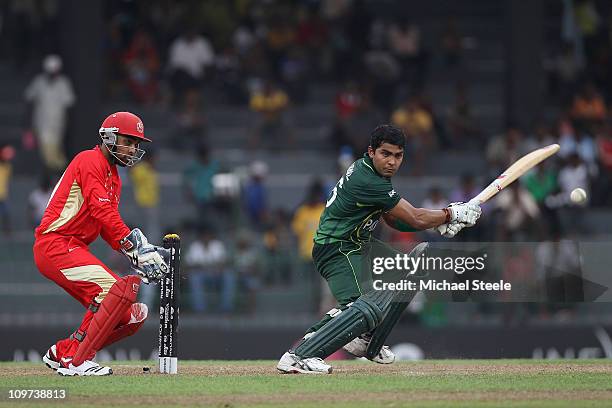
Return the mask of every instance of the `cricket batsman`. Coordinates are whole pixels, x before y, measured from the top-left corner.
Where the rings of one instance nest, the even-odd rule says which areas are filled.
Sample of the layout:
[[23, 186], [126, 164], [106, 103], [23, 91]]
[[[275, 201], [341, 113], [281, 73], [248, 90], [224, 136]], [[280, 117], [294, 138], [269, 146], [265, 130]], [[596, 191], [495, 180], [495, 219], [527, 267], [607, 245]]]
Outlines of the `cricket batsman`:
[[[95, 148], [79, 153], [68, 166], [54, 189], [41, 222], [35, 231], [34, 260], [40, 272], [47, 278], [55, 282], [85, 307], [86, 311], [79, 328], [67, 338], [59, 340], [49, 348], [43, 359], [46, 365], [64, 376], [102, 376], [112, 374], [112, 369], [98, 364], [93, 359], [97, 351], [136, 332], [143, 324], [149, 311], [144, 303], [135, 303], [140, 284], [157, 282], [167, 271], [168, 250], [150, 244], [139, 229], [130, 230], [123, 221], [118, 211], [121, 189], [117, 166], [131, 167], [141, 159], [145, 151], [139, 148], [141, 142], [151, 142], [144, 134], [144, 126], [139, 117], [129, 112], [118, 112], [106, 117], [99, 131], [101, 142]], [[123, 251], [138, 274], [119, 277], [90, 252], [88, 246], [100, 235], [113, 249]]]
[[451, 203], [448, 207], [441, 209], [416, 208], [399, 196], [392, 186], [391, 179], [398, 170], [404, 157], [405, 137], [401, 129], [388, 125], [381, 125], [372, 132], [368, 150], [364, 157], [354, 162], [336, 184], [327, 202], [314, 238], [313, 259], [316, 269], [327, 282], [339, 305], [327, 313], [321, 321], [311, 327], [297, 346], [283, 355], [276, 368], [283, 373], [330, 374], [333, 368], [322, 360], [342, 347], [356, 357], [365, 357], [377, 363], [386, 364], [392, 363], [396, 358], [388, 346], [382, 346], [386, 336], [399, 319], [399, 313], [388, 313], [394, 306], [389, 294], [361, 286], [361, 268], [362, 246], [371, 240], [371, 235], [381, 218], [392, 228], [405, 232], [436, 228], [444, 237], [453, 238], [462, 228], [475, 225], [481, 213], [480, 205], [467, 203]]

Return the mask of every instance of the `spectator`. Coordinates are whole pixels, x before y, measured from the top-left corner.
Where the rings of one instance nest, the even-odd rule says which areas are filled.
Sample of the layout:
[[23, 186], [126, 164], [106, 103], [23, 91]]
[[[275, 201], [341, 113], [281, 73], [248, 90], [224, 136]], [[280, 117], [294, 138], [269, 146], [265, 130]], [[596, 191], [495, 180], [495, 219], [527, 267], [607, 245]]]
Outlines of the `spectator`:
[[609, 127], [603, 127], [598, 130], [596, 141], [598, 153], [598, 160], [599, 176], [596, 180], [593, 197], [593, 203], [600, 205], [612, 205], [611, 195], [612, 197], [612, 133]]
[[212, 179], [219, 169], [219, 165], [217, 161], [210, 158], [209, 149], [205, 146], [201, 146], [198, 150], [196, 160], [189, 164], [185, 169], [183, 173], [183, 187], [188, 199], [194, 204], [198, 212], [199, 219], [209, 221], [214, 220], [214, 193]]
[[313, 270], [312, 259], [312, 252], [314, 244], [314, 236], [318, 226], [320, 217], [325, 207], [325, 202], [323, 185], [320, 180], [314, 180], [310, 186], [305, 200], [297, 209], [293, 217], [291, 225], [293, 232], [297, 239], [299, 260], [298, 273], [303, 277], [302, 281], [307, 282], [310, 286], [310, 292], [312, 297], [310, 301], [313, 311], [318, 311], [318, 306], [320, 302], [320, 289], [321, 285], [319, 277]]
[[312, 251], [314, 243], [313, 238], [319, 223], [319, 219], [325, 207], [325, 203], [323, 186], [320, 180], [314, 180], [309, 187], [307, 196], [303, 203], [297, 209], [294, 215], [291, 225], [293, 231], [298, 241], [298, 247], [300, 259], [307, 264], [310, 270], [312, 257]]
[[313, 62], [314, 68], [316, 73], [321, 74], [324, 72], [324, 55], [328, 49], [329, 29], [326, 23], [313, 7], [304, 7], [299, 14], [299, 20], [297, 30], [296, 43], [303, 47], [308, 55], [308, 59]]
[[156, 237], [161, 237], [161, 228], [159, 224], [160, 219], [159, 208], [159, 203], [160, 187], [158, 173], [155, 167], [156, 156], [155, 152], [150, 149], [140, 162], [130, 169], [130, 174], [133, 185], [135, 203], [138, 207], [140, 214], [145, 218], [146, 222], [140, 222], [139, 225], [143, 225], [147, 236]]
[[444, 62], [449, 69], [461, 64], [463, 55], [463, 39], [457, 24], [457, 21], [455, 17], [449, 17], [446, 21], [441, 37], [440, 44], [442, 51]]
[[245, 19], [235, 30], [232, 36], [232, 43], [238, 55], [242, 57], [246, 56], [250, 52], [257, 41], [254, 31], [252, 22], [248, 19]]
[[580, 158], [578, 154], [574, 153], [569, 157], [566, 165], [562, 167], [559, 173], [559, 185], [561, 192], [564, 196], [569, 197], [570, 193], [576, 188], [583, 188], [587, 193], [587, 198], [589, 195], [589, 178], [587, 166], [585, 164]]
[[260, 91], [256, 91], [251, 97], [250, 102], [250, 108], [260, 116], [251, 139], [251, 146], [258, 146], [262, 140], [263, 135], [266, 139], [262, 141], [269, 145], [284, 141], [292, 143], [292, 138], [285, 122], [284, 113], [289, 105], [289, 99], [286, 93], [282, 90], [274, 85], [271, 81], [267, 80]]
[[450, 202], [466, 202], [477, 195], [480, 192], [476, 183], [473, 175], [469, 173], [465, 173], [460, 176], [459, 186], [455, 189], [451, 191], [450, 196]]
[[575, 46], [571, 43], [564, 43], [560, 53], [554, 58], [550, 72], [550, 90], [551, 94], [558, 97], [563, 104], [570, 102], [572, 94], [575, 90], [578, 77], [581, 71], [581, 67], [576, 56]]
[[525, 175], [524, 180], [524, 185], [538, 205], [541, 213], [540, 219], [543, 226], [550, 229], [556, 228], [562, 224], [559, 218], [558, 205], [550, 205], [550, 198], [554, 197], [559, 190], [557, 176], [557, 170], [552, 166], [550, 161], [546, 161], [539, 165], [534, 169]]
[[202, 111], [200, 91], [194, 90], [188, 90], [185, 94], [178, 112], [176, 118], [175, 142], [172, 147], [185, 151], [193, 150], [200, 146], [206, 142], [206, 127], [207, 121], [206, 117]]
[[0, 219], [2, 223], [3, 232], [7, 235], [11, 233], [10, 213], [8, 204], [9, 200], [9, 191], [12, 172], [12, 166], [11, 162], [15, 154], [14, 148], [8, 145], [6, 145], [0, 148]]
[[175, 102], [181, 99], [187, 91], [199, 91], [205, 78], [206, 69], [212, 66], [214, 62], [214, 51], [208, 40], [204, 37], [198, 34], [196, 30], [192, 28], [187, 30], [171, 44], [169, 52], [169, 68], [171, 76], [170, 80], [175, 98]]
[[227, 103], [241, 105], [246, 103], [246, 95], [244, 87], [242, 69], [239, 57], [233, 47], [226, 47], [221, 54], [218, 55], [215, 60], [216, 76], [215, 82], [220, 92], [220, 96], [227, 98]]
[[209, 306], [208, 296], [212, 293], [211, 288], [219, 287], [220, 291], [220, 312], [229, 312], [233, 310], [234, 305], [236, 282], [234, 274], [227, 266], [228, 261], [226, 248], [222, 241], [218, 239], [210, 226], [203, 225], [198, 228], [198, 237], [189, 245], [185, 258], [187, 276], [189, 283], [191, 304], [194, 311], [199, 312], [205, 312]]
[[490, 170], [496, 176], [509, 166], [512, 163], [519, 159], [524, 152], [523, 145], [523, 134], [521, 130], [514, 126], [507, 127], [506, 134], [497, 136], [490, 141], [486, 149], [486, 158], [488, 162]]
[[134, 99], [139, 103], [148, 104], [155, 102], [158, 92], [158, 75], [160, 63], [158, 52], [150, 35], [145, 31], [141, 29], [135, 33], [130, 44], [125, 52], [123, 56], [123, 60], [127, 77], [127, 85], [131, 92]]
[[273, 71], [277, 80], [281, 78], [281, 65], [289, 50], [294, 46], [296, 34], [293, 25], [283, 16], [278, 15], [273, 17], [272, 17], [265, 37], [265, 41], [268, 57], [271, 62]]
[[268, 167], [264, 162], [256, 161], [250, 165], [250, 178], [244, 188], [244, 203], [247, 215], [252, 225], [258, 228], [262, 227], [267, 216], [267, 191], [264, 183], [268, 172]]
[[607, 114], [607, 108], [603, 98], [592, 83], [587, 83], [579, 93], [574, 98], [572, 103], [571, 114], [573, 119], [586, 126], [590, 126], [593, 124], [599, 123], [605, 119]]
[[66, 164], [63, 144], [65, 128], [67, 122], [68, 110], [73, 104], [75, 100], [71, 82], [68, 78], [61, 73], [62, 67], [62, 59], [56, 55], [48, 55], [43, 62], [43, 73], [35, 77], [25, 91], [25, 98], [29, 105], [29, 111], [31, 111], [30, 131], [34, 133], [38, 141], [41, 154], [46, 167], [55, 172], [62, 172]]
[[233, 268], [236, 274], [240, 290], [246, 290], [246, 300], [244, 307], [248, 313], [254, 313], [256, 305], [256, 294], [261, 284], [260, 280], [261, 266], [260, 250], [253, 244], [255, 239], [250, 232], [243, 230], [236, 233], [235, 249], [233, 255]]
[[40, 223], [52, 193], [53, 187], [51, 178], [47, 173], [43, 173], [40, 178], [37, 188], [31, 192], [28, 198], [28, 217], [30, 224], [33, 228], [37, 227]]
[[305, 52], [301, 49], [296, 47], [289, 50], [280, 65], [280, 74], [284, 88], [287, 90], [290, 100], [294, 103], [301, 104], [307, 101], [309, 96], [308, 75], [310, 71], [310, 63]]
[[559, 138], [558, 142], [560, 146], [560, 149], [558, 153], [558, 156], [566, 160], [571, 154], [576, 153], [576, 132], [573, 124], [569, 118], [561, 117], [558, 122], [558, 130]]
[[417, 98], [410, 98], [392, 114], [392, 123], [400, 128], [404, 131], [408, 143], [413, 153], [414, 163], [413, 172], [418, 175], [422, 173], [424, 169], [424, 159], [437, 145], [436, 136], [434, 132], [434, 121], [432, 115], [425, 109], [420, 104]]
[[425, 80], [428, 57], [427, 53], [423, 48], [421, 42], [421, 33], [418, 25], [407, 20], [401, 20], [390, 26], [388, 33], [390, 50], [400, 63], [402, 67], [402, 79], [409, 82], [412, 86], [413, 91], [419, 91], [423, 85]]
[[544, 204], [546, 197], [554, 193], [558, 188], [556, 171], [546, 163], [544, 163], [539, 165], [525, 176], [525, 188], [529, 191], [536, 202], [540, 205]]
[[363, 93], [356, 82], [352, 80], [347, 80], [336, 96], [335, 100], [336, 114], [337, 118], [342, 122], [349, 119], [362, 108], [364, 101]]
[[265, 260], [266, 282], [270, 284], [279, 283], [286, 285], [290, 284], [292, 279], [294, 254], [292, 253], [294, 245], [291, 232], [288, 227], [291, 223], [290, 218], [284, 209], [279, 208], [269, 213], [264, 227], [263, 238]]
[[483, 144], [482, 136], [476, 120], [473, 115], [472, 108], [467, 93], [466, 87], [464, 83], [458, 83], [455, 88], [455, 102], [449, 111], [447, 127], [450, 132], [451, 143], [454, 148], [459, 149], [465, 149], [469, 148], [477, 150]]
[[500, 241], [513, 241], [528, 240], [531, 233], [537, 231], [536, 226], [540, 212], [537, 203], [529, 192], [518, 183], [512, 183], [508, 188], [500, 192], [496, 198], [494, 203], [497, 209], [502, 211], [500, 224], [497, 233]]

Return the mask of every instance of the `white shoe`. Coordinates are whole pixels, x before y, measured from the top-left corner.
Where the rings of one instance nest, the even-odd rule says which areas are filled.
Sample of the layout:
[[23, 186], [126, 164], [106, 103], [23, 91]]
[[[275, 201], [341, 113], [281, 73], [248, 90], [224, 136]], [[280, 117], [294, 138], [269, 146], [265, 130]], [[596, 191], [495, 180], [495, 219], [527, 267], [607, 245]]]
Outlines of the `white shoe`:
[[276, 368], [283, 373], [294, 374], [300, 373], [311, 374], [330, 374], [332, 371], [332, 367], [324, 362], [321, 358], [314, 357], [302, 359], [298, 356], [290, 352], [286, 352], [279, 361]]
[[54, 343], [47, 351], [45, 355], [44, 355], [42, 359], [46, 366], [50, 368], [55, 371], [60, 367], [60, 364], [58, 358], [57, 360], [56, 351], [56, 346]]
[[102, 366], [95, 362], [90, 360], [86, 360], [80, 365], [75, 367], [72, 363], [68, 363], [68, 369], [62, 366], [57, 369], [57, 374], [64, 376], [105, 376], [113, 374], [112, 368], [106, 366]]
[[[58, 358], [57, 357], [57, 353], [56, 346], [54, 343], [47, 351], [45, 355], [42, 358], [42, 359], [46, 366], [55, 371], [59, 368], [60, 368], [60, 362]], [[92, 360], [88, 360], [88, 361], [93, 362]]]
[[[370, 340], [370, 338], [366, 336], [359, 336], [344, 346], [343, 349], [349, 353], [356, 357], [366, 357], [366, 353]], [[394, 362], [395, 358], [394, 354], [389, 347], [385, 345], [381, 349], [381, 350], [371, 361], [381, 364], [390, 364]]]

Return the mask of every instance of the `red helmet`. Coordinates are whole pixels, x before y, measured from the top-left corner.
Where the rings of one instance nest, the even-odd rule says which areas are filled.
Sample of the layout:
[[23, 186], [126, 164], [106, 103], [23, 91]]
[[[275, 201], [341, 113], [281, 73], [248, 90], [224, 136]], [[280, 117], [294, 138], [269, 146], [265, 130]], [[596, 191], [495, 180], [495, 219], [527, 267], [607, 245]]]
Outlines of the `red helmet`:
[[139, 139], [146, 142], [150, 142], [152, 141], [144, 136], [144, 126], [142, 120], [134, 114], [129, 112], [117, 112], [108, 116], [103, 122], [100, 129], [100, 133], [110, 131], [114, 133]]
[[144, 136], [144, 125], [139, 117], [129, 112], [116, 112], [107, 117], [103, 122], [99, 131], [100, 137], [110, 153], [115, 159], [115, 163], [124, 166], [130, 167], [140, 161], [145, 153], [144, 150], [137, 148], [131, 154], [119, 152], [117, 147], [122, 147], [117, 144], [118, 139], [118, 135], [130, 137], [137, 139], [140, 141], [150, 142], [152, 141]]

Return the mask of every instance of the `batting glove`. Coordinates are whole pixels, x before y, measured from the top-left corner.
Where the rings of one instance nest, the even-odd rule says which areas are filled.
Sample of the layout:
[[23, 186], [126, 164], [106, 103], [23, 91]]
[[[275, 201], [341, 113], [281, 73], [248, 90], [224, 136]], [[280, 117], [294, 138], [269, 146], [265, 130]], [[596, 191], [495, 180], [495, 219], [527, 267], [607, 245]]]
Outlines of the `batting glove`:
[[448, 238], [452, 238], [460, 231], [465, 227], [465, 225], [461, 223], [456, 222], [452, 222], [450, 223], [446, 223], [436, 227], [436, 230], [444, 237]]
[[470, 227], [475, 225], [480, 216], [482, 211], [479, 205], [474, 203], [454, 202], [447, 207], [450, 212], [450, 220], [448, 221], [455, 222], [465, 224], [464, 226]]

